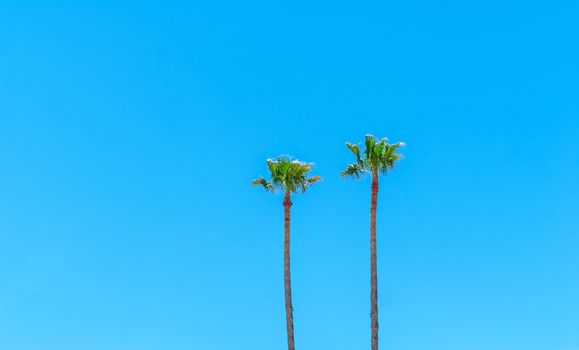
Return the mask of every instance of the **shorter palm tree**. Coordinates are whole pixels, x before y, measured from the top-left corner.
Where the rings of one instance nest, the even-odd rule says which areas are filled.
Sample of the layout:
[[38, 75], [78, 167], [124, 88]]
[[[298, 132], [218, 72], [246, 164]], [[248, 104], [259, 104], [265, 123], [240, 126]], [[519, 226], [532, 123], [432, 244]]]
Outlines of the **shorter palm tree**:
[[300, 191], [304, 193], [312, 184], [321, 180], [320, 176], [308, 176], [313, 164], [291, 159], [287, 157], [280, 156], [278, 159], [268, 159], [266, 162], [271, 178], [270, 182], [261, 176], [252, 181], [252, 185], [262, 186], [266, 191], [271, 192], [279, 190], [284, 192], [283, 204], [284, 208], [284, 277], [286, 320], [288, 344], [288, 350], [295, 350], [294, 339], [293, 312], [291, 290], [290, 257], [290, 220], [291, 194]]
[[378, 188], [378, 180], [379, 174], [384, 174], [393, 169], [396, 161], [402, 157], [397, 151], [405, 143], [399, 142], [391, 144], [385, 138], [378, 141], [373, 135], [366, 135], [365, 140], [365, 149], [363, 155], [360, 154], [360, 150], [358, 144], [346, 143], [347, 148], [353, 153], [356, 158], [356, 162], [348, 164], [345, 170], [340, 173], [342, 177], [350, 176], [358, 179], [365, 173], [371, 173], [371, 194], [370, 217], [370, 264], [371, 286], [371, 349], [378, 350], [378, 297], [377, 274], [376, 230], [376, 215]]

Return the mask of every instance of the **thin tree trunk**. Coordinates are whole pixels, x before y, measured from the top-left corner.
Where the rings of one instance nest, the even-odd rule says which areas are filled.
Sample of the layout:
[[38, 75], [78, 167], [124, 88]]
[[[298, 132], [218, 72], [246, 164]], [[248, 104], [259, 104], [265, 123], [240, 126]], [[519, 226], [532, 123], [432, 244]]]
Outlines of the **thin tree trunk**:
[[286, 192], [283, 200], [284, 212], [284, 277], [285, 297], [286, 319], [288, 343], [288, 350], [295, 350], [294, 341], [293, 312], [291, 290], [290, 258], [290, 208], [292, 204], [289, 192]]
[[378, 314], [377, 271], [376, 235], [376, 212], [378, 188], [378, 178], [377, 174], [372, 174], [371, 194], [370, 223], [370, 261], [371, 283], [371, 347], [372, 350], [378, 350]]

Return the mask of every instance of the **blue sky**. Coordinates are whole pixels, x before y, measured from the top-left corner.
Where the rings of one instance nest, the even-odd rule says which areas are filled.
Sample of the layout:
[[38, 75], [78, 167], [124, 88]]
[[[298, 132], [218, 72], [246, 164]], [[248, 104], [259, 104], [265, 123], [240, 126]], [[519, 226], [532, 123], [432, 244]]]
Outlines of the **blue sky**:
[[453, 1], [311, 2], [67, 1], [52, 2], [4, 0], [0, 6], [0, 282], [0, 348], [4, 350], [225, 350], [286, 349], [283, 299], [282, 199], [249, 186], [250, 179], [265, 174], [265, 158], [287, 153], [315, 164], [315, 171], [325, 181], [294, 199], [292, 218], [292, 269], [297, 349], [361, 350], [369, 347], [369, 181], [340, 180], [338, 173], [351, 159], [343, 142], [361, 140], [366, 133], [407, 142], [405, 157], [394, 172], [382, 179], [378, 210], [379, 303], [381, 348], [395, 350], [579, 350], [579, 187], [579, 4], [574, 1]]

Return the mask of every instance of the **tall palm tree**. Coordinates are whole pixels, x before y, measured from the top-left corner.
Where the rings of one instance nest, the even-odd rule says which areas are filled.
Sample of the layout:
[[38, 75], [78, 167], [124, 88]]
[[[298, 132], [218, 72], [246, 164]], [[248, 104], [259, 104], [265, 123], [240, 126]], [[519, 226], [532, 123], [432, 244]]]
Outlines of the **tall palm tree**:
[[308, 177], [308, 173], [311, 169], [313, 164], [291, 159], [287, 157], [280, 156], [278, 159], [269, 159], [266, 161], [268, 169], [270, 173], [270, 182], [261, 176], [252, 181], [252, 185], [262, 186], [267, 191], [275, 192], [277, 190], [283, 191], [284, 195], [283, 201], [284, 213], [284, 277], [286, 320], [288, 343], [288, 350], [295, 350], [294, 339], [293, 314], [291, 290], [290, 257], [290, 208], [292, 204], [291, 197], [291, 193], [297, 193], [300, 189], [303, 194], [312, 184], [321, 180], [320, 176], [314, 176]]
[[370, 267], [371, 291], [370, 295], [371, 303], [371, 350], [378, 350], [378, 302], [377, 279], [376, 229], [376, 213], [379, 177], [380, 174], [386, 175], [387, 171], [393, 169], [396, 161], [401, 158], [401, 154], [397, 153], [398, 148], [405, 145], [401, 142], [390, 144], [386, 138], [378, 140], [372, 135], [366, 135], [365, 140], [365, 149], [363, 155], [360, 154], [360, 150], [358, 144], [346, 143], [347, 148], [356, 156], [356, 162], [348, 164], [345, 170], [340, 173], [342, 177], [349, 176], [358, 179], [366, 173], [371, 173], [371, 193], [370, 216]]

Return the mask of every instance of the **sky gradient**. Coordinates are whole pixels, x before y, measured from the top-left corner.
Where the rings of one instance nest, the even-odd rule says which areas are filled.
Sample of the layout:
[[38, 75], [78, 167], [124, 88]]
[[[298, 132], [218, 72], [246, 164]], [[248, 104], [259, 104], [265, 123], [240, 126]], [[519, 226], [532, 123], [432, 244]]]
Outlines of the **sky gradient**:
[[283, 290], [283, 198], [250, 186], [250, 179], [266, 174], [265, 159], [285, 153], [315, 163], [314, 172], [325, 180], [292, 200], [292, 267], [296, 348], [301, 349], [369, 349], [369, 180], [341, 180], [338, 174], [352, 158], [343, 143], [361, 141], [366, 133], [408, 143], [396, 170], [381, 180], [378, 208], [378, 270], [381, 350], [578, 350], [579, 342], [579, 3], [575, 1], [406, 1], [344, 2], [114, 1], [56, 2], [3, 0], [0, 9], [0, 350], [281, 350], [286, 348]]

